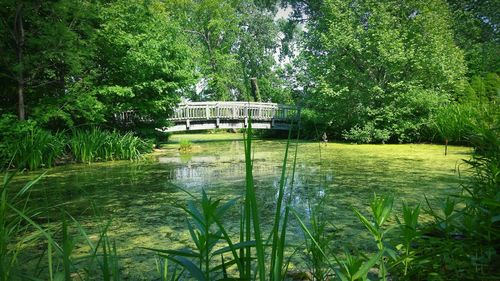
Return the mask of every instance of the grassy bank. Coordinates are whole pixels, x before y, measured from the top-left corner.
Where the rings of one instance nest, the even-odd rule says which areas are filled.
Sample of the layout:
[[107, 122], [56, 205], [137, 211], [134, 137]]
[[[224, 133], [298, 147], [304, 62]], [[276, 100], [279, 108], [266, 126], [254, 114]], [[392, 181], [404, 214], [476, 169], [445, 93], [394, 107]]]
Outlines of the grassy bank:
[[1, 143], [0, 148], [0, 168], [8, 169], [27, 170], [35, 170], [41, 168], [49, 168], [59, 164], [76, 162], [86, 163], [115, 160], [136, 160], [140, 158], [142, 154], [152, 151], [152, 144], [141, 139], [131, 133], [121, 133], [117, 131], [110, 131], [95, 127], [89, 128], [75, 128], [69, 131], [53, 133], [38, 127], [33, 123], [27, 122], [20, 124], [16, 123], [15, 128], [11, 128], [6, 132], [0, 134]]

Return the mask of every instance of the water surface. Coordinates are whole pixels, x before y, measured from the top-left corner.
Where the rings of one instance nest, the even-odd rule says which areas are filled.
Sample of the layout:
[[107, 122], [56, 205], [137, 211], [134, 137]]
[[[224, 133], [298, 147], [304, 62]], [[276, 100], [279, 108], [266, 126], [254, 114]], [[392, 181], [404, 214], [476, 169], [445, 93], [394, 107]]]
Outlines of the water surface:
[[[149, 247], [174, 249], [192, 246], [186, 227], [186, 215], [176, 206], [184, 204], [188, 197], [178, 186], [198, 196], [203, 188], [213, 197], [227, 200], [243, 196], [245, 185], [244, 147], [239, 134], [215, 135], [174, 135], [173, 141], [143, 161], [135, 162], [121, 161], [104, 163], [68, 165], [50, 169], [32, 193], [32, 205], [52, 207], [50, 215], [38, 219], [48, 225], [56, 225], [62, 210], [69, 212], [92, 234], [97, 229], [95, 211], [113, 220], [109, 236], [116, 240], [125, 279], [134, 280], [150, 280], [156, 277], [154, 255], [141, 247]], [[415, 144], [407, 145], [359, 145], [330, 143], [326, 145], [302, 141], [298, 146], [298, 154], [292, 204], [306, 219], [309, 213], [308, 207], [322, 201], [326, 217], [336, 231], [332, 245], [350, 245], [361, 249], [373, 247], [362, 226], [353, 215], [352, 208], [358, 209], [366, 214], [373, 194], [393, 194], [398, 200], [395, 207], [397, 215], [402, 199], [412, 205], [423, 201], [425, 196], [435, 203], [448, 194], [457, 194], [460, 180], [457, 171], [461, 159], [468, 158], [469, 148], [461, 147], [450, 147], [448, 156], [444, 156], [444, 146]], [[254, 142], [255, 151], [253, 155], [256, 196], [261, 207], [263, 224], [267, 230], [271, 227], [286, 141], [258, 141]], [[234, 234], [239, 224], [238, 208], [229, 211], [225, 220], [226, 225]], [[178, 141], [184, 138], [210, 140], [203, 142], [194, 142], [192, 151], [188, 153], [180, 152]], [[303, 236], [299, 228], [292, 222], [289, 233], [290, 243], [301, 244]], [[18, 186], [36, 174], [32, 173], [16, 177]], [[74, 253], [83, 255], [88, 249], [80, 245]]]

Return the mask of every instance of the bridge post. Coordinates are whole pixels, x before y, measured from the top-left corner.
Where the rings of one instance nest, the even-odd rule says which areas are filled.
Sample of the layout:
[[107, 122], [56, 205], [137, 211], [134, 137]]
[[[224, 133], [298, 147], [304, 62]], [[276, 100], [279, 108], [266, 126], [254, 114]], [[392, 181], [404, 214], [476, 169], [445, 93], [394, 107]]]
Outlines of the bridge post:
[[219, 128], [220, 122], [220, 112], [219, 105], [220, 104], [216, 103], [216, 128]]
[[274, 127], [275, 126], [275, 122], [276, 108], [274, 105], [271, 111], [271, 127]]

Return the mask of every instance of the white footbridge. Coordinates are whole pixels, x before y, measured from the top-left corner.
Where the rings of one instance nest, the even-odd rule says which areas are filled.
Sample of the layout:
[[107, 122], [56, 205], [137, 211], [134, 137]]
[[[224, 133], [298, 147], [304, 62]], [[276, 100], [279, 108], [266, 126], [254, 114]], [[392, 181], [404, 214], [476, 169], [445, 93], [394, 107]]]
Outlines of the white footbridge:
[[252, 121], [252, 128], [261, 129], [289, 130], [292, 123], [296, 123], [300, 114], [300, 110], [298, 107], [273, 103], [249, 102], [189, 102], [181, 104], [175, 109], [173, 115], [168, 120], [172, 122], [173, 126], [156, 129], [165, 132], [173, 132], [182, 131], [219, 129], [238, 129], [248, 127], [249, 117]]

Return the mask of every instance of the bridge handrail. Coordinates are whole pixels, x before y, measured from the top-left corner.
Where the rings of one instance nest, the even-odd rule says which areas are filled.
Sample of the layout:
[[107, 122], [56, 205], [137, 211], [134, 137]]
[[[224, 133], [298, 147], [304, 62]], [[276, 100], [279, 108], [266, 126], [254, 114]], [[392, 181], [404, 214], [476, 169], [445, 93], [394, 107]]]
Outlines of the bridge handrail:
[[179, 104], [172, 116], [167, 119], [172, 121], [181, 120], [192, 120], [225, 119], [237, 120], [249, 118], [250, 113], [253, 120], [286, 120], [298, 118], [299, 108], [295, 106], [284, 105], [275, 103], [249, 102], [188, 102]]

